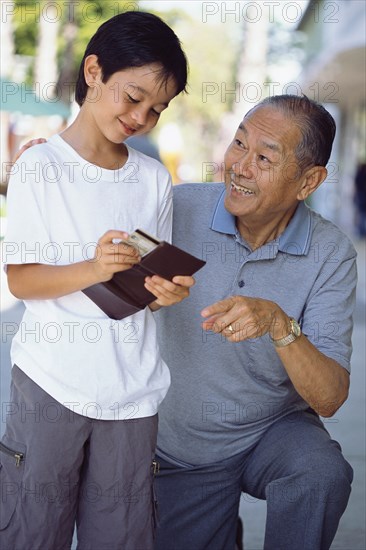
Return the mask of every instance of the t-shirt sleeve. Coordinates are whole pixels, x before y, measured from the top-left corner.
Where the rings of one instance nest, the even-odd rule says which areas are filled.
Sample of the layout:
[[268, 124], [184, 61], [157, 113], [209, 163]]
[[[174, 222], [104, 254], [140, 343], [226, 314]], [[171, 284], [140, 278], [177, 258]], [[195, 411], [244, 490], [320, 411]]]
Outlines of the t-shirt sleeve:
[[353, 315], [355, 304], [357, 276], [356, 255], [355, 249], [351, 245], [345, 254], [334, 258], [334, 263], [325, 264], [319, 276], [313, 292], [309, 299], [304, 312], [302, 323], [302, 329], [304, 333], [319, 351], [338, 362], [341, 366], [350, 371], [350, 361], [352, 350], [351, 336], [353, 327]]
[[42, 169], [43, 164], [42, 158], [31, 150], [27, 150], [13, 166], [8, 188], [7, 199], [7, 224], [6, 235], [2, 247], [2, 263], [9, 264], [44, 263], [53, 265], [55, 256], [53, 248], [55, 244], [51, 242], [47, 228], [47, 215], [45, 205], [45, 189], [46, 183], [43, 178]]

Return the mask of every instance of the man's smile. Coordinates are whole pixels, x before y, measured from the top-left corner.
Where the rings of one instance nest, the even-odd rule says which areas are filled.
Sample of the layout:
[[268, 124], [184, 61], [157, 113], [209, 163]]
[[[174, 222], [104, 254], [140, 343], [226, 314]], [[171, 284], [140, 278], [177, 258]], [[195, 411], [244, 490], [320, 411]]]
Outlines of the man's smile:
[[240, 194], [245, 196], [254, 195], [254, 192], [248, 188], [235, 182], [234, 181], [233, 176], [231, 179], [231, 190], [234, 190]]

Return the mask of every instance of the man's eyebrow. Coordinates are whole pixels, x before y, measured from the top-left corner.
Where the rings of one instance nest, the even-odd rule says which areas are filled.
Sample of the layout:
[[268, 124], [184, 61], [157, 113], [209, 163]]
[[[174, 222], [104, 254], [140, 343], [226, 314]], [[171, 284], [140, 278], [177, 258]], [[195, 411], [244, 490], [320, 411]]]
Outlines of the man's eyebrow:
[[265, 149], [269, 149], [272, 151], [279, 153], [281, 153], [282, 149], [278, 144], [273, 143], [269, 143], [262, 141], [260, 143]]
[[[260, 145], [265, 148], [275, 152], [281, 153], [282, 149], [280, 145], [275, 143], [269, 143], [264, 141], [260, 141]], [[248, 131], [244, 124], [240, 122], [238, 129], [242, 131], [246, 136], [248, 135]]]

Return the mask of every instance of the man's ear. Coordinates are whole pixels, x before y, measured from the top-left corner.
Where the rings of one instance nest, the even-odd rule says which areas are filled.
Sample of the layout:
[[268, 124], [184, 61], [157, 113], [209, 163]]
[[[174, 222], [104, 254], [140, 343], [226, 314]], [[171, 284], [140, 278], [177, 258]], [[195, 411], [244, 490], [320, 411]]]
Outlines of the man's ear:
[[320, 166], [315, 166], [305, 171], [304, 175], [302, 177], [302, 184], [299, 192], [297, 196], [297, 200], [304, 200], [320, 186], [322, 182], [326, 179], [327, 175], [327, 168]]
[[101, 68], [98, 62], [98, 57], [93, 54], [86, 57], [84, 63], [84, 75], [86, 83], [90, 87], [95, 87], [97, 83], [99, 83], [101, 79]]

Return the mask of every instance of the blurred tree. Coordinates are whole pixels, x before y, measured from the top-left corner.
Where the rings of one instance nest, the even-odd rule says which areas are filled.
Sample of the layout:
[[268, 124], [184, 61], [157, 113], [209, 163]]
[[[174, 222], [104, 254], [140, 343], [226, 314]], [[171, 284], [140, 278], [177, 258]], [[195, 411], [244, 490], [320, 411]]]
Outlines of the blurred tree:
[[[64, 43], [63, 52], [60, 63], [60, 69], [59, 78], [57, 84], [57, 91], [61, 99], [66, 103], [71, 103], [74, 86], [77, 74], [77, 67], [75, 64], [75, 60], [74, 47], [78, 32], [78, 25], [75, 17], [68, 17], [65, 22], [63, 30], [63, 36], [62, 36]], [[75, 9], [77, 0], [70, 0], [71, 14], [75, 13]]]
[[304, 45], [305, 38], [304, 34], [291, 27], [282, 19], [275, 19], [268, 27], [268, 41], [269, 45], [268, 54], [268, 63], [274, 65], [284, 60], [288, 61], [301, 62], [304, 58], [303, 43]]
[[[216, 20], [204, 25], [201, 14], [192, 15], [186, 11], [179, 10], [171, 3], [172, 8], [160, 12], [155, 9], [152, 1], [150, 10], [159, 15], [173, 28], [181, 40], [189, 61], [190, 69], [188, 95], [181, 95], [172, 102], [171, 106], [164, 114], [156, 132], [160, 131], [165, 122], [178, 125], [182, 138], [181, 163], [186, 165], [188, 175], [182, 179], [202, 179], [202, 165], [222, 156], [214, 154], [215, 147], [220, 140], [222, 122], [226, 125], [227, 119], [223, 117], [242, 105], [243, 81], [239, 82], [241, 52], [246, 46], [246, 32], [243, 24], [232, 17], [223, 21]], [[74, 83], [82, 56], [88, 41], [100, 25], [109, 18], [124, 11], [138, 9], [138, 1], [94, 0], [56, 0], [51, 3], [58, 6], [61, 19], [57, 42], [58, 96], [68, 103], [72, 100]], [[15, 37], [16, 53], [35, 57], [40, 17], [48, 17], [45, 1], [31, 0], [14, 0], [17, 8], [15, 15]], [[268, 74], [264, 83], [260, 82], [264, 93], [271, 89], [266, 84], [271, 81], [271, 66], [275, 79], [279, 79], [278, 71], [282, 60], [288, 61], [298, 57], [298, 43], [283, 21], [270, 23], [268, 46]]]
[[174, 100], [168, 110], [163, 113], [162, 120], [158, 127], [161, 131], [163, 123], [174, 123], [178, 125], [182, 136], [183, 148], [180, 160], [182, 164], [190, 168], [182, 179], [201, 181], [202, 177], [202, 163], [213, 159], [212, 153], [224, 113], [230, 111], [235, 100], [235, 93], [229, 92], [235, 88], [236, 68], [240, 45], [240, 26], [221, 23], [203, 24], [201, 18], [177, 9], [161, 12], [150, 10], [162, 17], [174, 30], [180, 39], [189, 62], [188, 95], [181, 95]]
[[59, 52], [59, 56], [60, 74], [58, 82], [58, 92], [64, 100], [70, 102], [72, 98], [70, 92], [73, 90], [79, 67], [86, 47], [91, 37], [102, 23], [117, 14], [132, 10], [138, 10], [138, 1], [131, 2], [124, 0], [115, 1], [103, 0], [98, 2], [87, 0], [69, 0], [68, 5], [68, 12], [64, 21], [63, 30]]
[[[36, 45], [40, 43], [39, 36], [42, 23], [57, 23], [60, 29], [59, 33], [54, 32], [53, 36], [57, 43], [57, 72], [58, 76], [57, 89], [60, 98], [67, 103], [71, 102], [73, 89], [80, 63], [88, 41], [102, 23], [117, 14], [125, 11], [138, 9], [138, 0], [133, 1], [119, 0], [101, 0], [97, 1], [87, 0], [56, 0], [52, 2], [33, 0], [15, 0], [14, 19], [14, 28], [15, 53], [34, 57], [38, 54]], [[33, 83], [34, 63], [30, 70], [29, 80]]]
[[[280, 19], [269, 23], [265, 17], [255, 23], [247, 24], [244, 17], [239, 20], [235, 17], [211, 20], [209, 24], [203, 23], [201, 14], [194, 16], [184, 11], [171, 9], [157, 14], [171, 25], [181, 40], [190, 65], [188, 96], [179, 96], [163, 116], [163, 121], [178, 123], [183, 141], [182, 164], [190, 165], [191, 169], [183, 179], [201, 181], [221, 179], [223, 154], [236, 129], [239, 117], [244, 115], [247, 110], [267, 95], [272, 88], [266, 84], [271, 80], [270, 67], [278, 81], [275, 68], [282, 64], [295, 63], [299, 61], [301, 54], [301, 36]], [[255, 85], [246, 91], [245, 85], [252, 82], [257, 85], [258, 97], [251, 97], [256, 90]], [[248, 67], [248, 57], [250, 57], [252, 65]], [[267, 53], [264, 51], [267, 42]]]
[[[14, 49], [13, 26], [12, 18], [4, 13], [0, 20], [1, 47], [0, 54], [0, 76], [5, 79], [10, 79], [12, 70], [14, 63]], [[11, 13], [14, 9], [14, 2], [9, 1], [8, 4], [8, 9]]]
[[43, 5], [45, 9], [46, 16], [40, 17], [38, 28], [38, 41], [35, 60], [34, 75], [34, 80], [36, 84], [36, 93], [44, 100], [49, 100], [54, 96], [56, 83], [58, 76], [58, 70], [56, 61], [57, 55], [57, 38], [59, 27], [61, 22], [58, 12], [58, 6], [52, 1], [45, 0]]
[[37, 19], [37, 5], [40, 3], [33, 0], [15, 0], [14, 5], [14, 18], [13, 16], [14, 31], [15, 53], [20, 55], [35, 56], [37, 43], [39, 15]]

